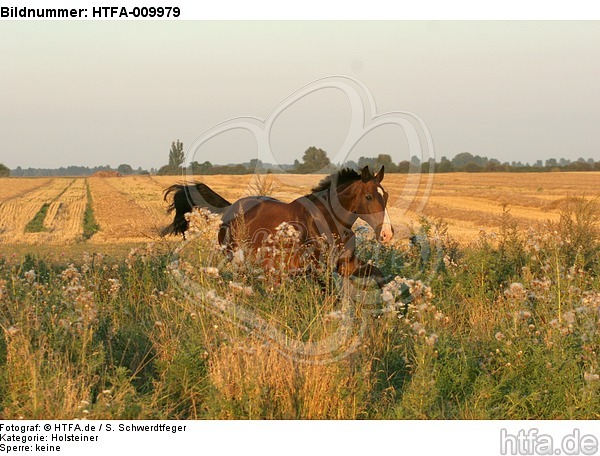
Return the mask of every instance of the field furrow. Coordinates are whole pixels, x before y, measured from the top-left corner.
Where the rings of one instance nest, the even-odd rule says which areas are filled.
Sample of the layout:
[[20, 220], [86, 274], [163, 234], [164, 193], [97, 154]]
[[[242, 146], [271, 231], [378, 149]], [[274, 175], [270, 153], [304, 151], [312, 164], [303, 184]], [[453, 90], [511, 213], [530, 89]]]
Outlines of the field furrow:
[[50, 224], [50, 233], [48, 233], [47, 242], [71, 242], [81, 239], [83, 231], [83, 213], [85, 209], [87, 201], [85, 182], [85, 178], [79, 178], [74, 181], [58, 199], [59, 209]]
[[67, 179], [57, 178], [48, 180], [46, 184], [33, 190], [22, 193], [5, 202], [0, 205], [0, 242], [23, 243], [37, 242], [37, 233], [24, 233], [25, 226], [35, 215], [40, 209], [44, 203], [50, 204], [60, 196], [67, 188], [73, 179]]

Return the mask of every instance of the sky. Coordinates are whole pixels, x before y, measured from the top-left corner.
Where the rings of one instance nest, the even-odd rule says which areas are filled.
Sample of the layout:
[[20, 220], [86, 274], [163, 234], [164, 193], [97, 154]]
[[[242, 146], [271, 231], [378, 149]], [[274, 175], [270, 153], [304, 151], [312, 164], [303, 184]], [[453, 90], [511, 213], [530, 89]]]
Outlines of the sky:
[[[182, 140], [189, 160], [223, 163], [245, 162], [259, 155], [256, 138], [247, 131], [232, 129], [190, 150], [204, 132], [222, 122], [244, 115], [266, 120], [273, 109], [300, 88], [330, 75], [346, 76], [360, 82], [371, 93], [378, 114], [399, 111], [411, 112], [422, 120], [435, 146], [435, 159], [465, 152], [506, 161], [532, 162], [553, 158], [600, 158], [600, 21], [336, 21], [328, 22], [276, 21], [70, 22], [4, 21], [0, 30], [0, 162], [11, 168], [109, 165], [115, 167], [123, 163], [146, 169], [166, 165], [171, 141]], [[354, 112], [346, 94], [332, 87], [306, 95], [284, 109], [268, 131], [274, 161], [292, 164], [310, 146], [320, 147], [334, 158], [345, 141]], [[346, 159], [388, 153], [396, 162], [409, 158], [412, 152], [405, 130], [395, 124], [377, 128], [356, 143]]]

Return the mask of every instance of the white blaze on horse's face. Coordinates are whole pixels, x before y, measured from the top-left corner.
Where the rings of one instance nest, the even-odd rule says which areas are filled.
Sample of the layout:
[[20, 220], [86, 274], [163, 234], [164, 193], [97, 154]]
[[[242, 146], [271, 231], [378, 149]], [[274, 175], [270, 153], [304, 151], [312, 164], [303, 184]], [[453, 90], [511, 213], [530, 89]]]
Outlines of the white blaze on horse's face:
[[[393, 237], [393, 229], [390, 218], [386, 207], [384, 210], [384, 219], [380, 233], [380, 237], [382, 242], [386, 243], [391, 241]], [[385, 200], [385, 193], [382, 187], [378, 186], [377, 191]]]
[[373, 228], [379, 241], [386, 243], [392, 240], [394, 233], [393, 227], [386, 207], [388, 199], [388, 195], [381, 185], [383, 177], [383, 166], [378, 174], [374, 176], [369, 172], [366, 166], [362, 172], [361, 180], [356, 182], [362, 186], [358, 194], [353, 197], [359, 196], [353, 202], [352, 211]]
[[381, 230], [380, 235], [382, 242], [386, 243], [391, 241], [393, 237], [393, 229], [390, 218], [386, 207], [384, 214], [384, 219]]
[[[385, 244], [392, 240], [394, 232], [386, 206], [387, 202], [387, 194], [379, 184], [375, 189], [372, 189], [370, 195], [374, 195], [371, 197], [367, 192], [366, 199], [367, 203], [363, 209], [361, 218], [369, 224], [375, 231], [377, 239]], [[376, 194], [372, 192], [376, 190]]]

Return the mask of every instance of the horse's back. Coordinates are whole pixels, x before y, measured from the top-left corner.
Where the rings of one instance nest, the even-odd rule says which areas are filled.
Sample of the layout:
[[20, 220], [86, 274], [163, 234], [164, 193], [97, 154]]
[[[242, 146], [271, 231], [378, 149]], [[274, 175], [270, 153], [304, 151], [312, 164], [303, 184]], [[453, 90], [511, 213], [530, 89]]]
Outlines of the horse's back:
[[304, 209], [293, 203], [286, 203], [271, 197], [258, 196], [242, 198], [226, 209], [223, 215], [219, 240], [221, 244], [238, 241], [241, 236], [250, 242], [256, 247], [260, 247], [261, 242], [277, 232], [277, 228], [283, 223], [289, 223], [299, 231], [301, 240], [307, 237], [307, 218]]
[[246, 218], [246, 214], [252, 213], [255, 208], [264, 204], [276, 203], [282, 205], [286, 204], [274, 198], [266, 196], [248, 196], [250, 197], [245, 197], [238, 200], [230, 206], [225, 209], [222, 216], [222, 225], [228, 225], [238, 216], [242, 215]]

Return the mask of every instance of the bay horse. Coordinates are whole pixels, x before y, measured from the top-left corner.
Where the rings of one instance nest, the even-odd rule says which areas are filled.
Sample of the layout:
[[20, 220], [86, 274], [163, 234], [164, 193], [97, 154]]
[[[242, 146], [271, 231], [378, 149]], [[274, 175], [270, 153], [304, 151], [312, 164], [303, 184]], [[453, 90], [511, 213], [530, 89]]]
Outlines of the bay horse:
[[167, 211], [175, 211], [174, 221], [164, 229], [162, 235], [183, 234], [189, 229], [185, 214], [192, 211], [193, 207], [206, 208], [213, 212], [222, 214], [217, 240], [232, 259], [234, 251], [242, 245], [248, 245], [257, 253], [280, 227], [287, 224], [297, 231], [297, 244], [300, 248], [292, 253], [292, 265], [299, 265], [303, 249], [311, 249], [312, 260], [318, 260], [322, 253], [316, 239], [324, 240], [333, 253], [334, 267], [342, 277], [372, 277], [380, 288], [385, 284], [384, 276], [378, 268], [357, 258], [355, 254], [355, 235], [351, 227], [359, 217], [373, 228], [378, 241], [391, 242], [394, 232], [387, 210], [388, 194], [381, 185], [384, 175], [384, 166], [374, 176], [366, 165], [360, 173], [350, 168], [345, 168], [325, 178], [308, 194], [288, 203], [266, 196], [250, 196], [231, 203], [202, 183], [187, 185], [176, 184], [165, 189], [164, 196], [166, 202], [171, 193], [174, 197]]

